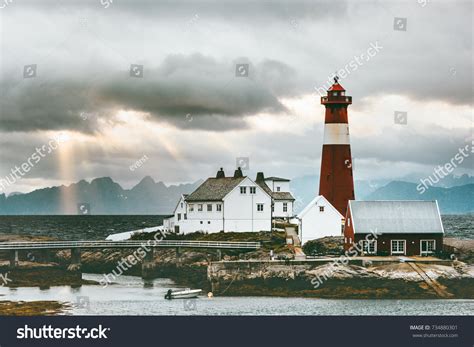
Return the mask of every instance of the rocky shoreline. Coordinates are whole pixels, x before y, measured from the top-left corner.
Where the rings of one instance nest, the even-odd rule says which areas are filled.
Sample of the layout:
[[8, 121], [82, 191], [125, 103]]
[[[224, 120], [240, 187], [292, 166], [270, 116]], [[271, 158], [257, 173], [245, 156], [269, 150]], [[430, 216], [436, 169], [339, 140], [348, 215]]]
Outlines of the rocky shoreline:
[[0, 314], [3, 316], [44, 316], [64, 314], [66, 313], [70, 307], [68, 304], [55, 301], [33, 301], [29, 302], [19, 301], [0, 301]]
[[[284, 243], [284, 235], [256, 235], [265, 239], [261, 250], [248, 252], [222, 251], [222, 261], [218, 261], [217, 251], [183, 250], [178, 254], [174, 249], [156, 249], [154, 253], [154, 265], [147, 275], [152, 278], [169, 278], [175, 281], [178, 285], [199, 288], [205, 291], [213, 291], [214, 295], [229, 296], [269, 296], [310, 297], [348, 299], [418, 299], [422, 298], [433, 299], [439, 297], [406, 263], [384, 264], [364, 266], [350, 264], [339, 267], [327, 275], [327, 264], [315, 264], [315, 266], [296, 266], [294, 261], [269, 261], [269, 249], [276, 250], [274, 255], [279, 258], [289, 258], [292, 254], [292, 248]], [[75, 272], [67, 271], [70, 256], [68, 251], [59, 251], [49, 255], [51, 262], [40, 265], [20, 263], [21, 267], [11, 271], [12, 282], [7, 286], [43, 286], [66, 285], [77, 286], [87, 284], [97, 284], [97, 282], [83, 281]], [[423, 269], [455, 298], [474, 299], [474, 265], [456, 261], [451, 265], [422, 264]], [[117, 265], [120, 260], [132, 256], [132, 251], [107, 249], [102, 251], [82, 251], [82, 272], [102, 274], [111, 278], [119, 271]], [[249, 271], [221, 271], [217, 277], [209, 269], [215, 264], [227, 263], [234, 264], [253, 262], [267, 264], [260, 268]], [[142, 276], [141, 262], [117, 274]], [[323, 282], [316, 287], [314, 278], [326, 276]], [[339, 247], [337, 240], [330, 240], [329, 244]], [[32, 254], [37, 259], [41, 260], [41, 254]], [[228, 235], [217, 235], [218, 238], [233, 237]], [[0, 264], [0, 272], [7, 269]], [[212, 235], [201, 235], [203, 239]]]

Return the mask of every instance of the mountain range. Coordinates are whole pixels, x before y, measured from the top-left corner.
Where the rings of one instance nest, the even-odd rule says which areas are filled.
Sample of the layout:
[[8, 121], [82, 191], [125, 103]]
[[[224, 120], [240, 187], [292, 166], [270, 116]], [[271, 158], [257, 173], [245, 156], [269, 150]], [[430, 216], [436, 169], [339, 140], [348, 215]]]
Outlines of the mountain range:
[[0, 215], [41, 215], [74, 214], [82, 213], [79, 207], [86, 206], [87, 214], [156, 214], [161, 215], [168, 214], [174, 209], [180, 194], [192, 192], [202, 181], [192, 183], [166, 186], [163, 182], [155, 182], [151, 177], [147, 176], [131, 189], [124, 189], [109, 177], [96, 178], [89, 182], [82, 180], [71, 185], [38, 189], [26, 194], [10, 194], [7, 198], [4, 193], [0, 195]]
[[[26, 194], [16, 193], [8, 195], [0, 194], [0, 215], [47, 215], [88, 213], [93, 214], [153, 214], [162, 215], [171, 214], [175, 207], [180, 196], [191, 192], [201, 184], [202, 180], [191, 183], [166, 186], [163, 182], [155, 182], [151, 177], [147, 176], [131, 189], [124, 189], [109, 177], [96, 178], [89, 182], [82, 180], [67, 186], [50, 187], [36, 190]], [[417, 189], [417, 182], [379, 180], [369, 181], [360, 180], [355, 182], [355, 188], [356, 198], [362, 200], [438, 200], [442, 214], [462, 214], [474, 212], [474, 183], [470, 183], [472, 175], [453, 182], [468, 183], [447, 187], [431, 187], [421, 195]], [[318, 176], [303, 176], [293, 179], [289, 185], [295, 198], [295, 212], [299, 212], [314, 198], [319, 182]]]

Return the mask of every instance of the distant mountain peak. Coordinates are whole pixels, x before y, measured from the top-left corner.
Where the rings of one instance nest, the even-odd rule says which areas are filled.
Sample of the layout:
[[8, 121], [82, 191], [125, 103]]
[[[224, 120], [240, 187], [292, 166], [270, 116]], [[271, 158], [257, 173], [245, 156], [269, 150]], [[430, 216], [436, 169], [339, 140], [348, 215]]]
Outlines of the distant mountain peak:
[[154, 185], [156, 183], [152, 177], [150, 176], [146, 176], [137, 184], [140, 185], [147, 185], [152, 184]]
[[93, 179], [91, 182], [91, 184], [104, 183], [115, 183], [112, 179], [112, 178], [105, 176], [106, 177], [101, 177]]

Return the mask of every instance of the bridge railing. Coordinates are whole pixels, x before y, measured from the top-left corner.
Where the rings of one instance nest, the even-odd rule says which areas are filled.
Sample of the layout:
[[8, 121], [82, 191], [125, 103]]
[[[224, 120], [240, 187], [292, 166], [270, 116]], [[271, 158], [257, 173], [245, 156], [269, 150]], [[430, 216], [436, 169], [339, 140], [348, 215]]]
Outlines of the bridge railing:
[[14, 242], [0, 242], [0, 250], [20, 250], [43, 249], [59, 249], [82, 248], [129, 248], [150, 247], [173, 248], [179, 247], [188, 248], [212, 248], [235, 249], [259, 249], [261, 246], [259, 242], [242, 242], [220, 241], [198, 241], [176, 240], [138, 240], [116, 241], [46, 241], [32, 242], [28, 241]]

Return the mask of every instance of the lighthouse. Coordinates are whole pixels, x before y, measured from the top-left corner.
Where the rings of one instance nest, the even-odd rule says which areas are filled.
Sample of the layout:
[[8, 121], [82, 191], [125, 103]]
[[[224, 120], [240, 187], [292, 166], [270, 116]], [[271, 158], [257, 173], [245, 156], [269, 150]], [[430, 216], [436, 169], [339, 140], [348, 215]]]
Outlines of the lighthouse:
[[319, 194], [324, 196], [343, 216], [346, 216], [347, 205], [349, 200], [355, 200], [350, 142], [349, 133], [348, 114], [347, 110], [352, 101], [352, 96], [345, 96], [345, 89], [340, 85], [337, 76], [334, 79], [334, 84], [327, 90], [327, 96], [321, 97], [321, 104], [326, 106], [325, 115], [324, 138], [322, 151], [320, 177]]

